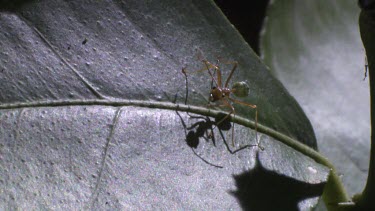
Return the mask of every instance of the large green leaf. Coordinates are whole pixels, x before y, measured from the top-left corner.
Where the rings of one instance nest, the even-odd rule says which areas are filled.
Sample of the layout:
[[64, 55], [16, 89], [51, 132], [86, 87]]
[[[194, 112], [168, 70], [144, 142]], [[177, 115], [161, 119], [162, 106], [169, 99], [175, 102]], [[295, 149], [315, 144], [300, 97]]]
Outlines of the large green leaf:
[[[0, 203], [3, 209], [96, 209], [164, 209], [215, 210], [270, 206], [305, 209], [315, 205], [327, 178], [328, 169], [301, 153], [279, 142], [295, 139], [316, 149], [315, 136], [308, 120], [295, 100], [271, 74], [211, 1], [69, 1], [48, 0], [42, 1], [18, 1], [16, 5], [8, 5], [1, 8], [0, 19], [0, 124], [0, 153]], [[256, 147], [245, 149], [235, 154], [230, 154], [222, 140], [231, 141], [231, 132], [214, 130], [215, 142], [201, 140], [195, 151], [206, 161], [224, 167], [218, 168], [203, 162], [187, 144], [188, 132], [183, 125], [191, 126], [198, 122], [190, 132], [197, 134], [198, 128], [205, 130], [210, 121], [204, 116], [198, 119], [189, 117], [187, 112], [217, 117], [219, 113], [206, 106], [211, 80], [207, 71], [189, 75], [189, 105], [185, 105], [185, 79], [181, 71], [182, 66], [192, 70], [202, 68], [202, 63], [196, 59], [199, 54], [212, 61], [219, 57], [227, 59], [240, 62], [231, 82], [247, 80], [252, 93], [242, 101], [257, 104], [259, 113], [259, 138], [264, 151]], [[255, 143], [254, 123], [254, 109], [236, 105], [235, 141], [237, 146]], [[225, 79], [232, 67], [223, 64], [222, 70]], [[276, 195], [269, 194], [269, 190], [279, 190]], [[254, 196], [256, 200], [249, 204], [249, 196]], [[316, 187], [306, 191], [306, 185]], [[275, 203], [267, 203], [271, 196]], [[250, 186], [249, 181], [258, 181]]]
[[265, 32], [262, 39], [262, 46], [265, 62], [269, 65], [273, 72], [296, 98], [312, 122], [316, 133], [320, 152], [326, 156], [336, 166], [349, 193], [354, 194], [362, 191], [367, 177], [369, 156], [370, 130], [369, 91], [367, 78], [363, 80], [365, 72], [365, 57], [359, 33], [358, 24], [359, 9], [355, 1], [315, 1], [305, 2], [290, 0], [280, 0], [274, 2], [269, 8], [268, 12], [269, 16], [265, 28]]

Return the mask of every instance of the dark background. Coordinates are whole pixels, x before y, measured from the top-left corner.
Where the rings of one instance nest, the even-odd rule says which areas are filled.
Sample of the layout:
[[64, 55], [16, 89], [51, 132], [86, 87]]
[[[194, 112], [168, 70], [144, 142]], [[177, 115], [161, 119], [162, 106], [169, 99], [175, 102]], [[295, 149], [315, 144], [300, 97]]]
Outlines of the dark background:
[[259, 38], [262, 27], [266, 13], [266, 9], [269, 2], [269, 0], [253, 0], [249, 1], [243, 0], [214, 0], [218, 6], [227, 17], [232, 24], [233, 24], [256, 53], [259, 55]]

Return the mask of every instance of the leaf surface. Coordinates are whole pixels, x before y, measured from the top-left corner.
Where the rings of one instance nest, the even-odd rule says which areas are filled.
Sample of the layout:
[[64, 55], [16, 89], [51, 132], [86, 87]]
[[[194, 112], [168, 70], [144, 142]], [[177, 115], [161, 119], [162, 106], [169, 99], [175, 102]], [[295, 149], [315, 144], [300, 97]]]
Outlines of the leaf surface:
[[[241, 184], [250, 178], [254, 169], [260, 169], [293, 182], [299, 181], [303, 184], [318, 184], [317, 191], [292, 200], [288, 207], [307, 207], [314, 206], [326, 180], [328, 170], [311, 159], [275, 140], [276, 136], [267, 133], [266, 128], [316, 148], [315, 136], [308, 120], [294, 99], [271, 74], [211, 1], [90, 1], [53, 1], [21, 1], [15, 6], [2, 7], [0, 17], [0, 68], [0, 112], [1, 132], [0, 147], [2, 157], [0, 165], [1, 187], [5, 193], [0, 198], [5, 209], [163, 209], [168, 208], [209, 210], [246, 208], [248, 199], [243, 193], [251, 189]], [[231, 131], [214, 129], [215, 141], [201, 137], [196, 149], [192, 150], [186, 142], [190, 130], [197, 135], [199, 126], [205, 132], [207, 128], [201, 125], [211, 122], [204, 115], [197, 118], [190, 117], [186, 112], [211, 115], [215, 114], [206, 106], [212, 79], [206, 71], [188, 75], [189, 91], [188, 105], [184, 105], [186, 90], [185, 78], [181, 71], [184, 66], [192, 71], [202, 68], [203, 64], [197, 59], [200, 55], [212, 62], [219, 57], [229, 61], [236, 60], [239, 64], [231, 82], [246, 80], [250, 87], [250, 95], [240, 100], [258, 105], [260, 129], [259, 138], [264, 152], [255, 147], [242, 150], [234, 155], [230, 154], [223, 140], [231, 143]], [[254, 130], [239, 124], [235, 128], [235, 142], [237, 146], [255, 143]], [[254, 121], [255, 111], [247, 107], [235, 105], [237, 118]], [[225, 80], [232, 66], [220, 64]], [[224, 167], [219, 169], [204, 161]], [[299, 182], [295, 189], [302, 188]]]

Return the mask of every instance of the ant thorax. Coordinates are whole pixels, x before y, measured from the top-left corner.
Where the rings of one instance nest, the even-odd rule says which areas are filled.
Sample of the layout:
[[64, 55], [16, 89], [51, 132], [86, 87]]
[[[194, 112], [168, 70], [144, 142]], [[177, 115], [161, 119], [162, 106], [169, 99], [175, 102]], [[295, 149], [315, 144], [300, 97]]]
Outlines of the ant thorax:
[[213, 87], [210, 92], [210, 94], [209, 101], [211, 102], [215, 102], [219, 101], [224, 98], [229, 96], [231, 92], [232, 91], [228, 88], [223, 88]]

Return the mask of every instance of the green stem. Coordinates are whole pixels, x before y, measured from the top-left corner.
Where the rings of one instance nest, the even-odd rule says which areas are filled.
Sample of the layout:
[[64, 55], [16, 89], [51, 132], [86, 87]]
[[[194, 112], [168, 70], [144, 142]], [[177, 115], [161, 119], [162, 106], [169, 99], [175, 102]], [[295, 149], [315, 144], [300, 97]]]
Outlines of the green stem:
[[[370, 156], [369, 169], [367, 181], [366, 185], [361, 197], [359, 199], [357, 205], [359, 209], [366, 210], [375, 210], [375, 206], [373, 201], [375, 198], [375, 127], [375, 113], [374, 115], [375, 107], [375, 99], [374, 95], [375, 91], [375, 73], [372, 72], [375, 71], [374, 65], [375, 59], [375, 12], [374, 8], [370, 8], [366, 9], [362, 9], [359, 20], [359, 23], [362, 41], [366, 50], [366, 53], [368, 62], [368, 66], [370, 86], [370, 97], [371, 119], [371, 143]], [[372, 1], [372, 7], [375, 5], [374, 1]], [[370, 1], [368, 1], [368, 6], [370, 5]]]

